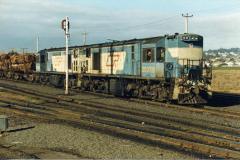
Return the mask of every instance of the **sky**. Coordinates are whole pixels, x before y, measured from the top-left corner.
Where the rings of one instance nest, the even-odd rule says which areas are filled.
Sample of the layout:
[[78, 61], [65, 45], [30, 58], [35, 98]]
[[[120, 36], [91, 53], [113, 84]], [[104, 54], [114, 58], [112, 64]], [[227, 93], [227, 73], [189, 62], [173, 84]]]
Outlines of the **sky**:
[[59, 25], [66, 15], [70, 18], [71, 27], [70, 28], [70, 45], [82, 45], [84, 40], [82, 33], [87, 31], [87, 44], [106, 42], [108, 39], [119, 40], [157, 36], [168, 34], [180, 33], [184, 33], [184, 19], [181, 14], [185, 13], [193, 14], [193, 17], [189, 19], [189, 32], [199, 34], [204, 36], [204, 49], [230, 48], [235, 47], [240, 47], [240, 0], [146, 0], [0, 0], [0, 50], [7, 51], [14, 49], [21, 52], [21, 48], [27, 48], [28, 51], [36, 51], [36, 37], [39, 37], [39, 49], [55, 47], [61, 47], [65, 45], [64, 32]]

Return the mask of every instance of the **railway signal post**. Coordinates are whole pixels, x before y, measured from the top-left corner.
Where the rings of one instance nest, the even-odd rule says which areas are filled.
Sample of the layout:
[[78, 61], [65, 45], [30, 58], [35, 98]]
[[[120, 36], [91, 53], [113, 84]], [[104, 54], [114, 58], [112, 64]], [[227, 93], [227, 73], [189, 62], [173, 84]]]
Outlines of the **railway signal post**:
[[70, 26], [69, 19], [67, 16], [64, 20], [63, 19], [61, 24], [62, 28], [65, 32], [66, 47], [66, 51], [65, 66], [66, 73], [65, 84], [65, 93], [67, 96], [68, 92], [68, 80], [69, 82], [68, 78], [69, 80], [68, 69], [68, 56], [69, 54], [68, 47], [69, 35], [70, 37], [69, 30]]

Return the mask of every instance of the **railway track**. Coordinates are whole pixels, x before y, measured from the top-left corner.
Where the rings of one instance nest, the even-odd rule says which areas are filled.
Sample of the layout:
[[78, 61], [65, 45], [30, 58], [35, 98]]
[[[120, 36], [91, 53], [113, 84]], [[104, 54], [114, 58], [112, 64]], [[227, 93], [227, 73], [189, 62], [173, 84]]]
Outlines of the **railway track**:
[[[11, 104], [11, 108], [10, 113], [13, 109], [18, 111], [15, 113], [24, 112], [20, 115], [25, 115], [26, 111], [28, 114], [26, 115], [32, 118], [48, 120], [54, 120], [55, 122], [59, 122], [69, 124], [76, 126], [87, 127], [91, 129], [100, 131], [105, 133], [117, 135], [122, 137], [129, 138], [146, 143], [149, 143], [157, 145], [161, 145], [161, 144], [170, 146], [176, 148], [181, 146], [181, 149], [185, 149], [199, 153], [205, 154], [209, 154], [213, 156], [219, 157], [230, 158], [234, 158], [238, 157], [238, 148], [231, 150], [226, 148], [227, 144], [219, 141], [219, 145], [224, 146], [224, 149], [218, 147], [209, 145], [205, 145], [205, 144], [187, 140], [183, 138], [179, 138], [172, 137], [168, 135], [170, 133], [162, 134], [158, 134], [165, 131], [158, 128], [143, 126], [137, 124], [131, 123], [121, 122], [117, 120], [110, 120], [105, 118], [93, 116], [86, 118], [82, 118], [70, 116], [64, 112], [64, 114], [58, 115], [53, 113], [49, 114], [44, 119], [41, 112], [39, 113], [35, 111], [30, 115], [29, 110], [32, 111], [32, 108], [25, 107], [18, 105]], [[235, 145], [232, 144], [228, 146], [232, 147]]]
[[[239, 119], [240, 121], [240, 112], [226, 110], [210, 108], [209, 106], [201, 106], [201, 108], [197, 108], [195, 107], [178, 105], [160, 102], [158, 101], [144, 100], [136, 98], [124, 98], [118, 97], [118, 99], [120, 99], [124, 101], [137, 102], [135, 103], [146, 104], [153, 106], [155, 106], [158, 108], [170, 108], [176, 110], [184, 111], [192, 113], [205, 114], [216, 116], [220, 116], [226, 118], [235, 119]], [[82, 93], [99, 96], [101, 97], [108, 98], [108, 97], [115, 98], [113, 97], [115, 96], [102, 93], [90, 92], [86, 91], [82, 91], [74, 89], [71, 91], [78, 93]], [[25, 81], [8, 80], [11, 81], [21, 83], [26, 83]], [[61, 98], [66, 100], [67, 99], [66, 96], [62, 95], [62, 96], [58, 98], [61, 99]], [[76, 100], [78, 99], [70, 98], [69, 99], [71, 101]], [[7, 84], [1, 84], [0, 82], [0, 86], [3, 86]], [[33, 90], [31, 90], [32, 93], [36, 92]], [[30, 82], [27, 82], [27, 83], [32, 84], [34, 84]]]
[[[84, 100], [84, 102], [81, 100], [74, 99], [66, 97], [62, 97], [51, 95], [41, 94], [41, 93], [30, 90], [26, 91], [25, 89], [19, 89], [21, 88], [6, 86], [11, 89], [7, 91], [9, 91], [18, 94], [26, 95], [27, 96], [31, 96], [35, 95], [35, 99], [40, 97], [49, 102], [54, 102], [52, 103], [58, 102], [62, 105], [65, 106], [69, 106], [69, 108], [73, 108], [73, 106], [78, 106], [80, 105], [78, 104], [94, 108], [94, 105], [96, 109], [105, 109], [115, 111], [120, 111], [125, 114], [126, 113], [130, 113], [133, 115], [135, 115], [143, 117], [151, 117], [158, 120], [169, 122], [169, 121], [177, 123], [178, 124], [175, 125], [179, 125], [178, 123], [185, 124], [186, 126], [190, 126], [194, 127], [194, 126], [203, 128], [207, 128], [214, 131], [214, 130], [229, 133], [234, 133], [238, 135], [240, 134], [240, 131], [236, 128], [222, 125], [224, 124], [219, 125], [219, 124], [207, 121], [204, 122], [208, 124], [207, 126], [206, 126], [194, 119], [185, 117], [180, 117], [174, 116], [176, 117], [170, 117], [170, 116], [166, 114], [156, 113], [144, 110], [138, 109], [130, 109], [123, 106], [106, 104], [104, 103], [98, 102], [95, 104], [96, 102], [92, 102], [88, 100]], [[140, 119], [142, 120], [141, 123], [144, 119]], [[86, 107], [85, 110], [87, 110]]]
[[[114, 106], [107, 106], [103, 104], [95, 104], [92, 102], [81, 102], [66, 97], [64, 98], [51, 95], [41, 95], [41, 92], [35, 93], [24, 89], [7, 87], [5, 85], [7, 91], [17, 94], [21, 93], [21, 94], [45, 100], [46, 102], [42, 104], [32, 104], [22, 101], [16, 100], [9, 102], [5, 100], [1, 99], [1, 102], [6, 104], [5, 108], [19, 112], [26, 112], [29, 116], [33, 117], [37, 115], [41, 118], [45, 117], [50, 120], [56, 120], [87, 127], [91, 126], [91, 129], [114, 133], [114, 135], [120, 135], [124, 137], [151, 143], [152, 144], [162, 144], [171, 146], [175, 148], [180, 148], [207, 155], [226, 158], [235, 158], [240, 156], [238, 152], [240, 149], [239, 144], [235, 142], [239, 140], [239, 130], [236, 128], [228, 128], [227, 132], [233, 132], [232, 136], [216, 130], [213, 131], [204, 129], [198, 126], [190, 127], [186, 124], [176, 122], [177, 119], [173, 120], [167, 119], [162, 115], [156, 115], [139, 110], [135, 111], [125, 108], [121, 108]], [[219, 130], [225, 129], [219, 125], [220, 129]]]
[[[197, 113], [204, 114], [204, 113], [209, 115], [225, 117], [225, 118], [238, 119], [240, 120], [240, 112], [225, 110], [213, 108], [209, 106], [199, 106], [201, 107], [187, 106], [177, 105], [173, 104], [160, 102], [161, 101], [144, 100], [136, 98], [127, 98], [129, 99], [119, 97], [119, 99], [126, 101], [134, 102], [142, 104], [146, 104], [157, 107], [158, 108], [169, 108], [177, 110], [186, 111], [192, 113]], [[84, 93], [93, 94], [98, 96], [107, 97], [113, 97], [115, 96], [97, 93], [88, 92], [84, 91]]]
[[[204, 114], [209, 115], [226, 118], [227, 119], [239, 119], [240, 121], [240, 112], [230, 111], [221, 110], [209, 108], [197, 108], [181, 106], [177, 105], [169, 104], [158, 102], [149, 101], [137, 99], [130, 98], [132, 99], [127, 99], [121, 98], [121, 100], [125, 101], [136, 102], [142, 104], [147, 104], [155, 107], [158, 109], [164, 108], [162, 109], [168, 108], [172, 110], [183, 112], [184, 111], [191, 113]], [[52, 99], [55, 102], [61, 100], [79, 102], [79, 100], [81, 104], [81, 98], [80, 100], [75, 98], [70, 98], [63, 95], [55, 97], [57, 96], [54, 95], [38, 94], [36, 91], [28, 89], [27, 93], [36, 94], [39, 96], [43, 96], [46, 98]], [[104, 98], [114, 98], [114, 96], [110, 95], [94, 93], [84, 92], [86, 94], [95, 95]], [[23, 93], [27, 91], [22, 91], [21, 88], [16, 87], [18, 86], [7, 86], [0, 83], [0, 86], [10, 87], [10, 88], [21, 91]], [[217, 128], [213, 125], [211, 125], [212, 123], [207, 126], [203, 126], [214, 130]], [[226, 127], [232, 127], [228, 124], [219, 124], [222, 126], [226, 125], [225, 130], [227, 131]], [[114, 108], [121, 108], [124, 106], [118, 106], [114, 105]], [[235, 132], [230, 129], [229, 132], [230, 133]], [[179, 121], [183, 119], [181, 118], [174, 121]], [[194, 119], [192, 119], [192, 121], [197, 121]], [[190, 123], [190, 124], [187, 125], [195, 125]], [[218, 124], [220, 123], [216, 122], [214, 123]], [[107, 104], [108, 106], [110, 105], [108, 104]], [[155, 114], [153, 113], [152, 113], [150, 114]], [[162, 114], [161, 117], [163, 116]]]

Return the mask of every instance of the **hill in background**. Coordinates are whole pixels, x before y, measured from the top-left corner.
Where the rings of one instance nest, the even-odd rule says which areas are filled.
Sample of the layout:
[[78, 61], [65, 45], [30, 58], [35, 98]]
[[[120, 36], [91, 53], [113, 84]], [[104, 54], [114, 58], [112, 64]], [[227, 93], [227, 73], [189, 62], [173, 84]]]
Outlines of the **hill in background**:
[[204, 51], [205, 57], [207, 60], [207, 61], [211, 63], [213, 67], [239, 67], [240, 65], [240, 48], [233, 48], [227, 49], [221, 48], [219, 49], [211, 50]]

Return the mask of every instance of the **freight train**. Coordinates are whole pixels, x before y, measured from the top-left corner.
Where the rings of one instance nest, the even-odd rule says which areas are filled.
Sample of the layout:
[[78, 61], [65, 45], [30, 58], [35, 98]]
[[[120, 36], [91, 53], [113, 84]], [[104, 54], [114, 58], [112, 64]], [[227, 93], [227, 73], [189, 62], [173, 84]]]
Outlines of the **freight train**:
[[[94, 92], [98, 92], [112, 94], [117, 96], [134, 97], [152, 99], [160, 101], [172, 101], [181, 104], [202, 104], [206, 103], [211, 94], [209, 87], [211, 83], [211, 73], [205, 62], [203, 55], [203, 37], [199, 35], [186, 33], [181, 35], [177, 33], [172, 35], [168, 35], [138, 39], [133, 39], [121, 41], [115, 41], [89, 45], [77, 46], [73, 46], [69, 48], [68, 66], [65, 66], [65, 47], [45, 49], [40, 51], [36, 58], [36, 69], [32, 72], [8, 72], [8, 77], [14, 77], [19, 79], [24, 78], [30, 81], [53, 85], [59, 87], [63, 87], [65, 83], [65, 68], [68, 67], [69, 71], [69, 87]], [[7, 73], [2, 70], [0, 76], [4, 77]]]

